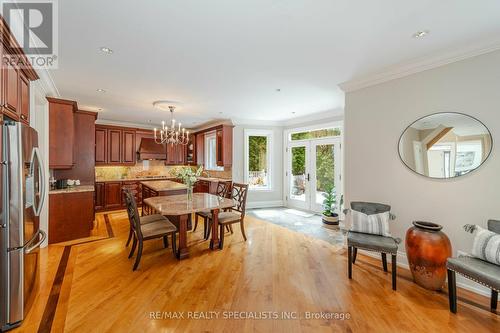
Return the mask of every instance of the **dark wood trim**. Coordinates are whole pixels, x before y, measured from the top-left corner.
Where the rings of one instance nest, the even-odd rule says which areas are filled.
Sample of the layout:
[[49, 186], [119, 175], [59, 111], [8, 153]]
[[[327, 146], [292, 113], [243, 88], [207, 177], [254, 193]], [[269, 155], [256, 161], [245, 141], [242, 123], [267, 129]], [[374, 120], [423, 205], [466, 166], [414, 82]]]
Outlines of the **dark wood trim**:
[[76, 113], [85, 114], [93, 116], [97, 119], [98, 114], [97, 112], [82, 110], [75, 110], [74, 112]]
[[38, 331], [40, 333], [50, 333], [55, 315], [59, 299], [61, 289], [69, 259], [71, 251], [72, 246], [65, 246], [59, 264], [52, 286], [50, 291], [49, 298], [46, 305]]
[[108, 238], [113, 238], [115, 237], [114, 232], [111, 225], [108, 214], [105, 214], [104, 216], [106, 228], [108, 234]]
[[72, 105], [74, 109], [73, 112], [76, 112], [78, 109], [77, 102], [75, 101], [58, 98], [50, 97], [46, 97], [47, 100], [52, 103], [64, 104], [68, 105]]
[[[227, 126], [233, 128], [234, 128], [234, 125], [226, 124], [218, 124], [220, 125], [215, 125], [215, 126], [200, 130], [192, 133], [192, 134], [196, 135], [198, 134], [210, 132], [215, 131], [219, 129], [221, 129], [225, 126]], [[191, 136], [191, 133], [190, 134]]]

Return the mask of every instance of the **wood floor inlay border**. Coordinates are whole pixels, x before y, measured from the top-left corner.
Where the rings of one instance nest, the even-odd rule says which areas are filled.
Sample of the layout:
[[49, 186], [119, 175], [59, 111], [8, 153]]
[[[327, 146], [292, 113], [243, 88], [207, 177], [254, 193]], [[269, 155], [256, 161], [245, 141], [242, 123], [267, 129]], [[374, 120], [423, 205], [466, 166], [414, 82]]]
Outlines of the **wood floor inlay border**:
[[84, 241], [70, 245], [65, 246], [58, 267], [51, 289], [38, 330], [37, 333], [50, 333], [55, 316], [62, 286], [64, 278], [66, 274], [66, 270], [71, 252], [72, 246], [80, 245], [109, 239], [115, 237], [114, 231], [110, 222], [108, 214], [104, 214], [105, 225], [108, 237], [88, 241]]
[[62, 285], [71, 251], [72, 246], [65, 246], [58, 267], [51, 289], [49, 298], [46, 305], [38, 331], [40, 333], [50, 333], [55, 315]]

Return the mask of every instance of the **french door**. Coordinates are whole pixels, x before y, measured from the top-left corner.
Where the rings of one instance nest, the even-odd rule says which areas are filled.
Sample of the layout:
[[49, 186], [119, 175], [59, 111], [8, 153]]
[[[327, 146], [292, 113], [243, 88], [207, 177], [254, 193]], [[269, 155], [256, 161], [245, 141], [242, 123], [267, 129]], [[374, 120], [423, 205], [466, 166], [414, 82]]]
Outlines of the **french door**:
[[288, 154], [287, 175], [287, 206], [294, 208], [317, 212], [321, 212], [323, 208], [324, 193], [330, 187], [335, 187], [335, 191], [337, 195], [337, 203], [339, 202], [342, 191], [340, 177], [341, 156], [340, 151], [340, 138], [327, 138], [323, 139], [315, 139], [293, 142], [289, 142], [287, 150]]

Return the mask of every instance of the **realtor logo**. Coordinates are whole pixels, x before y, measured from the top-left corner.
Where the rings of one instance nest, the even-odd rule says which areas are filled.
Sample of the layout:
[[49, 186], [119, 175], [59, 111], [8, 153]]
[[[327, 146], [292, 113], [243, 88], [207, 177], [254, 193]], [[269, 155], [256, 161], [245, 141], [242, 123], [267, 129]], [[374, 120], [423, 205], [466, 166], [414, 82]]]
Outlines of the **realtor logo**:
[[57, 62], [57, 27], [57, 0], [29, 0], [27, 1], [2, 1], [2, 15], [22, 50], [34, 68], [48, 68], [55, 69]]

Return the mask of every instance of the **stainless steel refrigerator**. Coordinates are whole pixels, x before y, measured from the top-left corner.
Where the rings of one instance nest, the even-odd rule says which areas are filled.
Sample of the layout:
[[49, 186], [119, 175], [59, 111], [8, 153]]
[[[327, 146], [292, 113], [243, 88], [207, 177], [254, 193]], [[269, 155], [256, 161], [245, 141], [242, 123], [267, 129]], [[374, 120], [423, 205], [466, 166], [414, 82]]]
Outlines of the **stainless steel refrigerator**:
[[40, 229], [39, 216], [44, 203], [44, 195], [46, 183], [38, 144], [38, 135], [35, 129], [20, 123], [5, 120], [1, 126], [2, 154], [1, 164], [0, 263], [0, 329], [3, 331], [20, 325], [29, 309], [38, 290], [39, 272], [39, 248], [46, 237], [46, 233]]

